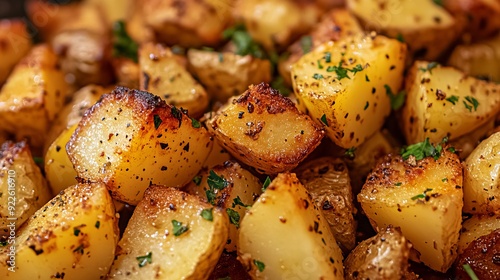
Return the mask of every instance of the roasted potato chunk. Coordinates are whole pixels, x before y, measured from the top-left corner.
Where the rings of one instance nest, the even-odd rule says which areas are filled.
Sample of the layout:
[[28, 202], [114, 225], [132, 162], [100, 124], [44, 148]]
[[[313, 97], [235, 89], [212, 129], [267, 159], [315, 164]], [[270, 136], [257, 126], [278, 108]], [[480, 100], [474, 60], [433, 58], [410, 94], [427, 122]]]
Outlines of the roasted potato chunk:
[[350, 148], [361, 145], [368, 138], [380, 129], [391, 110], [391, 103], [388, 91], [398, 92], [402, 82], [402, 76], [406, 51], [405, 45], [395, 40], [380, 36], [373, 37], [355, 35], [339, 41], [325, 43], [304, 56], [292, 66], [292, 79], [299, 106], [302, 110], [307, 112], [316, 122], [324, 127], [329, 138], [336, 144], [343, 148]]
[[28, 145], [24, 141], [19, 143], [7, 142], [0, 147], [0, 239], [6, 239], [14, 236], [13, 232], [17, 229], [52, 197], [51, 192], [39, 168], [34, 161]]
[[402, 233], [412, 244], [418, 253], [411, 258], [421, 262], [435, 270], [443, 272], [448, 270], [457, 256], [457, 247], [459, 235], [463, 202], [462, 183], [462, 168], [458, 156], [443, 148], [442, 154], [436, 159], [429, 157], [416, 161], [415, 157], [405, 160], [400, 156], [389, 155], [380, 162], [368, 177], [358, 199], [373, 228], [379, 231], [390, 225], [401, 228]]
[[406, 78], [405, 89], [407, 94], [406, 101], [401, 113], [403, 130], [408, 144], [420, 142], [427, 138], [434, 142], [439, 142], [445, 135], [451, 140], [468, 133], [474, 130], [492, 119], [500, 110], [500, 85], [490, 83], [467, 76], [460, 71], [450, 67], [439, 66], [436, 62], [417, 61], [411, 68]]
[[342, 253], [336, 242], [327, 222], [324, 218], [319, 209], [310, 198], [305, 188], [293, 173], [281, 173], [275, 178], [251, 208], [241, 223], [238, 248], [239, 259], [249, 272], [253, 279], [298, 279], [306, 274], [308, 279], [343, 279]]
[[211, 151], [203, 165], [202, 169], [209, 169], [214, 167], [215, 166], [220, 165], [232, 159], [231, 155], [225, 150], [217, 139], [214, 139], [213, 144], [212, 150]]
[[497, 153], [500, 146], [500, 132], [497, 132], [481, 142], [467, 158], [464, 165], [464, 184], [463, 188], [464, 196], [464, 212], [476, 214], [500, 213], [500, 173], [497, 171], [500, 166], [500, 155]]
[[356, 222], [354, 218], [356, 211], [353, 202], [353, 197], [348, 170], [346, 165], [341, 159], [329, 157], [324, 157], [308, 162], [300, 167], [296, 170], [297, 176], [312, 197], [312, 200], [321, 211], [329, 225], [332, 232], [336, 240], [342, 249], [347, 252], [353, 249], [356, 244]]
[[28, 55], [17, 65], [0, 92], [0, 123], [2, 123], [0, 130], [15, 135], [16, 139], [21, 140], [25, 138], [29, 139], [29, 143], [32, 148], [39, 149], [43, 146], [50, 122], [55, 119], [56, 114], [62, 108], [66, 91], [66, 85], [63, 73], [57, 68], [57, 58], [47, 45], [38, 45], [32, 49]]
[[109, 275], [108, 279], [207, 279], [215, 266], [222, 252], [228, 233], [228, 218], [221, 209], [201, 201], [198, 197], [187, 194], [176, 189], [153, 185], [146, 190], [144, 198], [136, 207], [123, 236], [118, 245], [117, 254]]
[[234, 157], [242, 162], [255, 168], [259, 173], [274, 174], [293, 169], [310, 153], [319, 145], [324, 133], [309, 117], [299, 112], [293, 103], [268, 85], [262, 83], [258, 85], [251, 85], [246, 92], [230, 101], [228, 105], [220, 109], [214, 117], [208, 121], [208, 128], [223, 145]]
[[131, 88], [139, 88], [140, 68], [138, 64], [132, 60], [127, 58], [120, 57], [116, 57], [112, 59], [112, 63], [116, 80], [117, 85], [126, 87]]
[[[93, 184], [84, 183], [73, 186], [60, 193], [39, 210], [18, 230], [13, 247], [9, 246], [0, 247], [0, 274], [3, 279], [12, 279], [16, 280], [65, 278], [70, 279], [101, 279], [105, 277], [112, 264], [119, 235], [115, 210], [110, 196], [105, 186], [99, 183]], [[9, 253], [15, 253], [15, 265], [10, 264], [10, 258]]]
[[482, 236], [488, 235], [496, 229], [500, 229], [500, 215], [486, 214], [488, 215], [474, 215], [463, 223], [458, 246], [458, 253], [461, 254], [466, 250], [470, 243]]
[[484, 39], [493, 35], [500, 30], [500, 2], [496, 0], [447, 0], [443, 1], [444, 7], [457, 18], [465, 20], [465, 32], [472, 37], [472, 40]]
[[360, 279], [383, 280], [417, 279], [416, 275], [412, 275], [408, 270], [408, 261], [410, 253], [411, 245], [403, 235], [399, 228], [388, 227], [380, 231], [377, 235], [362, 241], [349, 255], [344, 262], [345, 270], [345, 280]]
[[451, 141], [450, 141], [449, 145], [453, 147], [457, 152], [461, 160], [465, 160], [477, 146], [480, 142], [492, 134], [495, 128], [495, 120], [491, 119], [486, 123], [472, 131]]
[[212, 146], [212, 142], [206, 129], [197, 124], [178, 108], [168, 105], [158, 97], [146, 92], [117, 87], [115, 91], [102, 97], [100, 101], [90, 108], [85, 114], [71, 138], [66, 147], [70, 159], [79, 177], [91, 181], [101, 181], [105, 183], [115, 199], [134, 205], [140, 201], [146, 188], [151, 184], [159, 183], [172, 187], [180, 187], [189, 182], [200, 169], [209, 153]]
[[4, 83], [14, 67], [28, 52], [32, 45], [30, 36], [29, 36], [25, 22], [19, 19], [12, 19], [8, 20], [0, 20], [0, 44], [3, 48], [0, 52], [0, 85]]
[[233, 96], [238, 95], [245, 91], [249, 85], [263, 82], [270, 83], [272, 74], [271, 71], [271, 64], [269, 60], [256, 58], [250, 55], [242, 56], [228, 52], [220, 53], [209, 51], [190, 49], [187, 54], [189, 65], [202, 84], [206, 87], [211, 96], [224, 103], [229, 98]]
[[438, 5], [432, 0], [422, 0], [418, 1], [410, 0], [398, 0], [394, 1], [380, 0], [346, 0], [347, 6], [353, 13], [359, 17], [369, 31], [375, 30], [394, 38], [400, 38], [408, 44], [410, 53], [419, 59], [434, 60], [438, 58], [458, 37], [461, 33], [463, 25], [461, 24], [442, 7]]
[[140, 89], [147, 91], [159, 96], [169, 104], [188, 110], [189, 114], [195, 117], [200, 117], [208, 106], [209, 99], [205, 90], [177, 60], [170, 50], [158, 44], [149, 43], [141, 46], [139, 53], [140, 79]]

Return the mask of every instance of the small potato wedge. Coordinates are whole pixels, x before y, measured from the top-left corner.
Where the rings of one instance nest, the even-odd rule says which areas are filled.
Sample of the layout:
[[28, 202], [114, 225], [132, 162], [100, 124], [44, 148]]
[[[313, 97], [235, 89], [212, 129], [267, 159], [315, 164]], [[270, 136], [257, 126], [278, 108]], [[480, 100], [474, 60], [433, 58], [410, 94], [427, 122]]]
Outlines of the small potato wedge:
[[302, 165], [296, 170], [297, 176], [308, 192], [311, 196], [312, 200], [320, 210], [328, 223], [333, 234], [343, 251], [347, 252], [353, 249], [356, 245], [356, 229], [357, 223], [353, 216], [356, 214], [356, 209], [353, 203], [353, 197], [349, 175], [347, 166], [342, 159], [330, 157], [324, 157], [313, 160]]
[[427, 137], [432, 142], [436, 143], [446, 136], [451, 140], [455, 139], [472, 131], [491, 120], [494, 116], [500, 112], [500, 85], [469, 77], [462, 72], [451, 67], [445, 67], [433, 62], [416, 61], [406, 77], [405, 88], [407, 95], [405, 104], [401, 112], [401, 119], [403, 130], [407, 143], [411, 144], [423, 141]]
[[319, 209], [310, 198], [305, 188], [293, 173], [280, 173], [272, 182], [251, 208], [241, 223], [238, 248], [239, 259], [249, 272], [253, 279], [299, 279], [304, 276], [308, 279], [343, 279], [342, 253], [336, 242], [327, 222], [324, 218]]
[[414, 277], [409, 277], [410, 273], [408, 270], [411, 245], [403, 235], [399, 228], [395, 228], [388, 226], [385, 230], [381, 230], [377, 235], [362, 241], [349, 255], [344, 262], [345, 270], [345, 279], [348, 280], [360, 279], [383, 280], [417, 279], [416, 275], [411, 275]]
[[427, 157], [417, 161], [413, 156], [406, 161], [400, 156], [388, 155], [378, 164], [369, 176], [358, 197], [362, 208], [375, 230], [379, 231], [390, 225], [401, 228], [402, 233], [412, 244], [417, 253], [411, 260], [420, 261], [434, 270], [445, 272], [450, 268], [457, 255], [457, 247], [462, 218], [463, 194], [461, 189], [462, 183], [462, 167], [458, 156], [444, 149], [438, 159]]
[[391, 104], [389, 91], [397, 93], [402, 85], [406, 46], [398, 41], [381, 36], [354, 35], [335, 42], [326, 42], [304, 56], [292, 66], [292, 79], [299, 106], [303, 111], [308, 113], [312, 118], [326, 130], [327, 135], [334, 143], [343, 148], [350, 148], [359, 146], [368, 138], [380, 129], [391, 110]]
[[187, 54], [190, 68], [206, 88], [210, 95], [219, 101], [226, 102], [228, 98], [240, 94], [246, 90], [249, 85], [261, 83], [261, 82], [270, 83], [272, 76], [271, 69], [271, 64], [269, 60], [256, 58], [250, 55], [243, 56], [227, 52], [221, 53], [210, 51], [190, 49]]
[[500, 215], [486, 214], [488, 215], [474, 215], [462, 224], [462, 229], [460, 235], [460, 239], [458, 245], [458, 253], [461, 254], [466, 250], [470, 243], [482, 236], [488, 235], [495, 230], [500, 228]]
[[27, 31], [27, 27], [25, 22], [19, 19], [11, 19], [9, 20], [5, 19], [0, 21], [0, 44], [3, 48], [0, 52], [0, 61], [2, 62], [0, 65], [0, 85], [4, 83], [14, 67], [28, 52], [32, 45], [30, 36]]
[[208, 123], [208, 128], [229, 152], [237, 159], [246, 164], [255, 168], [259, 173], [268, 174], [275, 174], [293, 169], [310, 153], [319, 145], [324, 133], [308, 116], [300, 113], [293, 103], [268, 85], [263, 83], [257, 85], [253, 85], [243, 94], [229, 101], [227, 105], [219, 110], [215, 116]]
[[201, 201], [198, 197], [183, 192], [174, 188], [152, 185], [146, 191], [143, 199], [136, 207], [123, 236], [118, 244], [117, 255], [107, 279], [166, 279], [177, 280], [184, 279], [199, 280], [207, 279], [214, 268], [223, 250], [228, 235], [228, 219], [223, 210]]
[[[228, 161], [221, 165], [216, 166], [207, 171], [203, 172], [195, 177], [190, 184], [188, 184], [184, 190], [199, 197], [204, 201], [225, 209], [230, 218], [229, 234], [224, 249], [228, 252], [232, 252], [236, 251], [238, 242], [238, 229], [241, 221], [246, 214], [247, 208], [251, 207], [255, 200], [262, 193], [262, 184], [259, 179], [243, 168], [237, 163], [233, 161]], [[213, 182], [222, 182], [222, 189], [218, 189], [217, 185]]]
[[459, 257], [455, 265], [455, 279], [460, 280], [467, 280], [472, 278], [463, 266], [467, 264], [477, 277], [476, 279], [493, 280], [500, 279], [500, 266], [498, 265], [500, 253], [500, 229], [497, 229], [488, 234], [480, 237], [472, 242]]
[[86, 112], [66, 147], [70, 159], [79, 177], [91, 181], [101, 181], [105, 183], [115, 199], [134, 205], [140, 201], [146, 188], [152, 183], [159, 183], [172, 187], [181, 187], [190, 181], [201, 168], [212, 147], [212, 141], [206, 129], [188, 117], [182, 110], [168, 105], [158, 97], [146, 92], [118, 87], [111, 93], [103, 96], [100, 101], [93, 106]]
[[[119, 235], [115, 210], [112, 200], [105, 186], [99, 183], [95, 184], [82, 183], [71, 187], [60, 193], [39, 210], [17, 231], [14, 245], [0, 247], [0, 276], [4, 279], [24, 280], [29, 279], [55, 279], [59, 278], [72, 279], [101, 279], [105, 277], [112, 264]], [[10, 253], [15, 254], [14, 260], [15, 264], [10, 263]]]
[[140, 89], [147, 91], [159, 96], [169, 104], [175, 106], [188, 110], [189, 114], [194, 117], [200, 117], [208, 106], [209, 100], [208, 96], [205, 90], [177, 60], [173, 53], [167, 48], [159, 44], [148, 43], [141, 46], [139, 53], [140, 79]]
[[18, 229], [24, 222], [48, 201], [52, 196], [50, 189], [39, 168], [34, 161], [27, 143], [23, 141], [18, 143], [8, 142], [2, 144], [0, 150], [0, 239], [14, 236], [12, 230]]
[[472, 152], [466, 160], [464, 164], [464, 184], [463, 188], [464, 196], [464, 212], [475, 214], [484, 214], [495, 213], [500, 214], [500, 172], [497, 171], [500, 166], [500, 156], [497, 151], [500, 147], [500, 132], [497, 132], [481, 142]]

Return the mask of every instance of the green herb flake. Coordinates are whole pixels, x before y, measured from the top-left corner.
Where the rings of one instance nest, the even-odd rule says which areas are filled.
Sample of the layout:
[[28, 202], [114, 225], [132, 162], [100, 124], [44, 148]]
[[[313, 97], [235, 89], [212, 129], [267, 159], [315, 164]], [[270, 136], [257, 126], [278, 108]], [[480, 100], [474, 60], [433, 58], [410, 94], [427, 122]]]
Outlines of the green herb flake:
[[448, 180], [448, 178], [444, 178], [440, 181], [445, 182], [449, 181]]
[[162, 120], [159, 115], [156, 115], [155, 113], [154, 117], [153, 122], [154, 120], [154, 125], [156, 130], [158, 129], [162, 122]]
[[453, 104], [454, 105], [456, 105], [456, 102], [458, 102], [459, 98], [458, 96], [453, 95], [445, 99], [447, 101]]
[[428, 188], [422, 193], [412, 197], [411, 200], [423, 199], [427, 196], [427, 192], [429, 192], [433, 190], [434, 189]]
[[[465, 97], [465, 99], [466, 101], [463, 102], [466, 108], [471, 112], [472, 110], [473, 107], [475, 112], [476, 110], [477, 112], [477, 108], [479, 105], [479, 103], [477, 99], [473, 97], [469, 96]], [[468, 102], [470, 105], [467, 104]], [[467, 100], [467, 103], [466, 102]]]
[[244, 204], [239, 196], [237, 196], [237, 197], [233, 199], [232, 208], [235, 208], [235, 206], [241, 206], [245, 208], [251, 208], [252, 205], [250, 205]]
[[369, 77], [365, 74], [365, 78], [366, 82], [370, 82], [370, 81]]
[[80, 231], [79, 227], [74, 227], [73, 231], [74, 229], [74, 236], [78, 236], [80, 234], [81, 230]]
[[473, 270], [470, 266], [469, 264], [465, 264], [464, 263], [463, 268], [470, 278], [472, 280], [479, 280], [479, 279]]
[[456, 153], [456, 151], [455, 147], [449, 147], [447, 150], [452, 153]]
[[322, 79], [325, 77], [321, 74], [317, 73], [316, 72], [313, 76], [313, 78], [317, 80]]
[[239, 228], [240, 216], [238, 212], [230, 208], [226, 208], [226, 211], [229, 217], [230, 221], [230, 223], [236, 226], [236, 228]]
[[364, 70], [364, 69], [361, 64], [357, 64], [354, 68], [350, 69], [347, 70], [351, 72], [354, 74], [356, 74], [356, 73]]
[[193, 183], [194, 183], [198, 186], [199, 186], [202, 180], [202, 177], [198, 175], [196, 176], [192, 179]]
[[303, 36], [300, 40], [300, 44], [303, 54], [309, 53], [312, 49], [313, 44], [311, 36]]
[[176, 220], [172, 220], [173, 230], [174, 237], [175, 236], [179, 236], [188, 231], [189, 228], [187, 226], [183, 225], [182, 224], [182, 223]]
[[33, 161], [37, 164], [43, 164], [44, 162], [42, 157], [33, 157]]
[[393, 185], [397, 186], [401, 186], [403, 184], [400, 182], [398, 182]]
[[266, 190], [271, 183], [271, 180], [269, 176], [267, 176], [263, 184], [262, 189], [263, 193]]
[[339, 66], [330, 66], [325, 70], [328, 72], [335, 72], [339, 81], [344, 78], [346, 78], [350, 79], [348, 75], [348, 69], [342, 67], [342, 61], [340, 61], [338, 65]]
[[386, 90], [386, 93], [390, 99], [391, 104], [391, 108], [394, 110], [397, 110], [401, 108], [404, 104], [406, 97], [406, 92], [403, 90], [396, 94], [393, 93], [391, 88], [389, 85], [385, 84], [384, 86]]
[[96, 221], [95, 226], [95, 228], [99, 229], [100, 227], [100, 221]]
[[143, 256], [140, 256], [136, 257], [136, 259], [138, 262], [138, 266], [142, 268], [143, 267], [148, 263], [151, 264], [152, 262], [152, 252], [148, 252], [148, 254]]
[[331, 54], [330, 52], [326, 52], [324, 58], [326, 63], [330, 63], [331, 61]]
[[197, 120], [195, 118], [191, 118], [192, 124], [193, 127], [195, 128], [199, 128], [201, 127], [201, 123]]
[[213, 221], [213, 208], [209, 208], [211, 209], [203, 209], [200, 214], [200, 216], [204, 219], [208, 221]]
[[209, 189], [205, 191], [207, 198], [208, 202], [212, 204], [213, 205], [215, 204], [216, 192], [215, 190], [221, 190], [225, 188], [229, 185], [229, 182], [222, 177], [218, 175], [212, 170], [210, 170], [209, 175], [207, 179], [207, 184], [208, 182]]
[[419, 70], [425, 73], [426, 72], [428, 71], [431, 75], [432, 73], [432, 69], [433, 69], [439, 66], [439, 63], [435, 62], [432, 62], [428, 63], [428, 64], [426, 68], [424, 68], [420, 67]]
[[223, 39], [230, 39], [233, 44], [234, 44], [236, 49], [235, 53], [242, 56], [249, 55], [257, 58], [262, 59], [266, 57], [265, 53], [262, 47], [257, 43], [253, 39], [247, 31], [245, 26], [243, 24], [239, 24], [227, 29], [223, 33]]
[[433, 0], [434, 3], [439, 6], [443, 7], [443, 0]]
[[116, 21], [113, 25], [113, 48], [112, 53], [114, 57], [123, 57], [128, 58], [134, 61], [134, 62], [138, 62], [138, 44], [134, 41], [132, 39], [128, 34], [126, 30], [126, 23], [122, 20]]
[[400, 33], [398, 33], [396, 37], [397, 40], [402, 43], [405, 43], [405, 40], [402, 34]]
[[344, 154], [346, 156], [350, 158], [354, 158], [355, 156], [356, 147], [352, 147], [348, 149], [347, 149]]
[[323, 69], [324, 68], [323, 65], [322, 65], [320, 60], [318, 58], [317, 62], [318, 66], [319, 69]]
[[369, 106], [369, 102], [367, 101], [364, 107], [364, 110], [367, 110]]
[[327, 119], [326, 114], [323, 114], [321, 118], [320, 119], [323, 124], [327, 126], [329, 126], [328, 120]]
[[421, 160], [427, 157], [433, 157], [436, 161], [441, 155], [442, 149], [442, 145], [448, 140], [445, 138], [438, 145], [434, 146], [429, 142], [429, 138], [427, 138], [422, 142], [414, 144], [409, 146], [402, 149], [401, 154], [404, 160], [407, 160], [410, 156], [414, 156], [417, 160]]
[[254, 259], [253, 262], [259, 271], [259, 272], [263, 272], [265, 268], [265, 264], [262, 262]]

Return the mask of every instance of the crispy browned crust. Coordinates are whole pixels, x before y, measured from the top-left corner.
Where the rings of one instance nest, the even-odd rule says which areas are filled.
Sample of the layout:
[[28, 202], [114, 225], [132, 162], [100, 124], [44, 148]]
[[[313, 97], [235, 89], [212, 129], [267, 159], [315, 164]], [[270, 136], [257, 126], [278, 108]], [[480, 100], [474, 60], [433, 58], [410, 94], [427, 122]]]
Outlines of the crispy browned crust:
[[0, 149], [0, 164], [1, 162], [0, 168], [6, 168], [12, 165], [20, 153], [24, 151], [28, 151], [31, 155], [27, 142], [23, 141], [15, 143], [11, 141], [6, 141], [8, 142], [3, 143]]
[[272, 88], [269, 84], [265, 83], [261, 83], [257, 85], [251, 85], [248, 90], [239, 97], [233, 100], [233, 104], [236, 104], [247, 108], [249, 113], [253, 113], [262, 114], [265, 109], [267, 113], [271, 114], [275, 114], [282, 113], [286, 111], [299, 112], [294, 103], [289, 99], [284, 97], [276, 90]]

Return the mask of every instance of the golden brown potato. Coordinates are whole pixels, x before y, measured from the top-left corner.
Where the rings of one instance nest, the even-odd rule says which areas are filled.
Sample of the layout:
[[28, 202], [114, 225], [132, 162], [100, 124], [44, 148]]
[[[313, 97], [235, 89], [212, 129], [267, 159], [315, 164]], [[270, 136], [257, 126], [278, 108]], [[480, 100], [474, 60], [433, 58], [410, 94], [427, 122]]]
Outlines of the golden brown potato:
[[[73, 279], [78, 280], [103, 279], [106, 275], [112, 264], [119, 237], [119, 232], [115, 210], [110, 196], [104, 184], [89, 184], [85, 183], [73, 186], [60, 193], [34, 214], [16, 233], [15, 244], [0, 247], [0, 276], [4, 279], [24, 280], [29, 279]], [[15, 255], [15, 265], [9, 264], [11, 249]]]
[[445, 146], [437, 159], [428, 156], [418, 161], [413, 154], [406, 161], [400, 156], [389, 155], [380, 162], [369, 176], [358, 198], [363, 210], [369, 219], [374, 229], [379, 231], [390, 225], [401, 228], [403, 235], [410, 241], [417, 252], [412, 259], [423, 263], [433, 269], [442, 272], [447, 271], [455, 260], [460, 228], [463, 202], [462, 183], [462, 168], [458, 156], [448, 151]]
[[210, 169], [217, 165], [221, 165], [227, 161], [232, 159], [232, 157], [227, 150], [223, 148], [222, 144], [216, 139], [214, 139], [213, 142], [213, 146], [211, 151], [203, 165], [203, 169]]
[[209, 51], [190, 49], [187, 54], [190, 67], [199, 80], [207, 89], [210, 95], [219, 101], [224, 102], [229, 98], [233, 96], [238, 95], [245, 91], [249, 85], [263, 82], [268, 83], [271, 81], [271, 64], [269, 60], [256, 58], [250, 55], [243, 56], [227, 52], [221, 53]]
[[12, 235], [12, 230], [16, 230], [52, 197], [51, 192], [39, 168], [33, 160], [29, 147], [25, 142], [20, 142], [16, 143], [10, 142], [5, 142], [0, 149], [0, 238], [6, 238]]
[[461, 254], [466, 250], [470, 243], [482, 236], [488, 235], [495, 230], [500, 228], [500, 215], [487, 214], [485, 215], [474, 215], [463, 223], [458, 246], [458, 253]]
[[112, 63], [116, 80], [117, 85], [126, 87], [131, 88], [139, 88], [139, 84], [140, 70], [138, 63], [137, 63], [132, 60], [128, 58], [118, 57], [112, 58]]
[[136, 207], [123, 236], [118, 245], [117, 254], [109, 275], [108, 279], [207, 279], [214, 268], [222, 252], [227, 236], [229, 221], [223, 210], [201, 201], [198, 197], [182, 192], [176, 189], [153, 185], [146, 190], [144, 198]]
[[0, 21], [0, 44], [1, 48], [0, 53], [0, 85], [3, 84], [16, 64], [27, 54], [32, 45], [30, 36], [27, 31], [27, 27], [24, 21], [17, 19], [5, 19]]
[[335, 42], [328, 42], [323, 44], [304, 56], [292, 66], [292, 79], [299, 106], [303, 112], [307, 112], [315, 122], [324, 128], [328, 136], [335, 144], [346, 149], [359, 146], [382, 127], [385, 119], [391, 111], [391, 96], [399, 92], [403, 79], [404, 63], [406, 52], [406, 46], [398, 41], [381, 36], [361, 35], [354, 35]]
[[115, 199], [134, 205], [140, 201], [146, 188], [151, 184], [159, 183], [172, 187], [181, 187], [190, 181], [201, 168], [212, 147], [212, 142], [206, 129], [191, 119], [178, 108], [168, 105], [158, 97], [146, 92], [118, 87], [111, 93], [103, 96], [100, 101], [93, 106], [86, 113], [66, 146], [67, 152], [79, 177], [92, 181], [101, 181], [105, 183]]
[[451, 140], [455, 139], [472, 131], [491, 120], [500, 110], [500, 85], [495, 84], [469, 77], [462, 72], [451, 67], [441, 66], [434, 62], [417, 61], [410, 70], [406, 78], [405, 88], [407, 95], [405, 104], [402, 110], [401, 120], [405, 137], [409, 144], [420, 142], [427, 138], [436, 143], [446, 136]]
[[448, 49], [462, 32], [463, 25], [447, 12], [444, 8], [437, 4], [432, 0], [398, 0], [394, 1], [380, 0], [347, 0], [347, 6], [353, 13], [359, 17], [368, 31], [375, 31], [380, 32], [394, 38], [398, 38], [408, 44], [410, 53], [419, 59], [432, 60], [436, 60], [442, 53]]
[[[211, 204], [225, 209], [230, 218], [231, 224], [229, 227], [229, 232], [228, 239], [224, 247], [225, 251], [232, 252], [236, 251], [238, 242], [238, 234], [239, 222], [245, 217], [247, 208], [251, 206], [255, 200], [262, 192], [262, 183], [248, 171], [244, 169], [237, 163], [233, 161], [226, 161], [223, 165], [219, 165], [212, 168], [199, 174], [188, 184], [184, 190], [189, 193], [196, 195], [205, 201]], [[221, 190], [214, 187], [213, 181], [221, 181], [224, 186]]]
[[444, 0], [443, 3], [446, 9], [457, 18], [460, 18], [465, 21], [466, 33], [474, 40], [483, 39], [495, 34], [496, 32], [500, 30], [500, 2], [496, 0]]
[[28, 55], [17, 65], [7, 81], [1, 89], [0, 94], [0, 121], [1, 125], [0, 130], [14, 134], [16, 139], [21, 140], [25, 138], [29, 139], [29, 143], [32, 148], [39, 149], [43, 146], [50, 122], [55, 119], [56, 115], [62, 107], [67, 86], [64, 79], [63, 73], [58, 69], [57, 62], [57, 58], [47, 45], [38, 45], [32, 49]]
[[345, 270], [345, 280], [359, 279], [384, 280], [417, 279], [415, 275], [410, 274], [408, 270], [408, 261], [410, 253], [411, 245], [403, 235], [400, 229], [389, 226], [385, 229], [382, 229], [377, 235], [362, 241], [349, 255], [344, 262]]
[[329, 157], [324, 157], [306, 163], [302, 165], [296, 170], [297, 176], [308, 192], [311, 196], [312, 200], [321, 211], [329, 225], [332, 232], [336, 240], [345, 253], [355, 248], [356, 243], [356, 229], [357, 223], [353, 217], [356, 213], [356, 209], [353, 203], [353, 197], [348, 170], [346, 165], [341, 159]]
[[481, 141], [490, 136], [494, 128], [495, 124], [495, 120], [491, 119], [486, 123], [472, 131], [449, 142], [450, 146], [454, 147], [461, 160], [465, 160]]
[[172, 0], [139, 0], [139, 7], [136, 7], [135, 12], [140, 14], [144, 18], [145, 24], [153, 30], [157, 40], [170, 45], [178, 44], [185, 47], [199, 47], [209, 45], [214, 45], [221, 41], [222, 37], [222, 32], [228, 25], [231, 20], [230, 10], [233, 0], [186, 0], [182, 1]]
[[124, 20], [129, 17], [132, 13], [133, 9], [135, 5], [134, 0], [85, 0], [85, 4], [95, 5], [100, 11], [104, 16], [109, 26], [114, 22], [120, 20]]
[[159, 44], [148, 43], [141, 46], [139, 52], [140, 80], [140, 89], [147, 91], [159, 96], [169, 104], [175, 106], [188, 110], [189, 114], [194, 117], [200, 117], [208, 106], [209, 99], [205, 90], [177, 60], [176, 56], [168, 49]]
[[478, 214], [500, 213], [500, 172], [497, 171], [500, 166], [500, 155], [497, 153], [500, 146], [500, 132], [497, 132], [481, 142], [468, 157], [464, 164], [464, 184], [463, 188], [464, 196], [464, 212]]
[[237, 159], [246, 164], [255, 168], [259, 173], [272, 174], [290, 170], [297, 166], [301, 161], [319, 145], [324, 133], [308, 116], [300, 113], [293, 103], [268, 85], [263, 83], [250, 86], [246, 92], [230, 101], [226, 107], [221, 108], [213, 118], [207, 122], [209, 129], [228, 151]]

